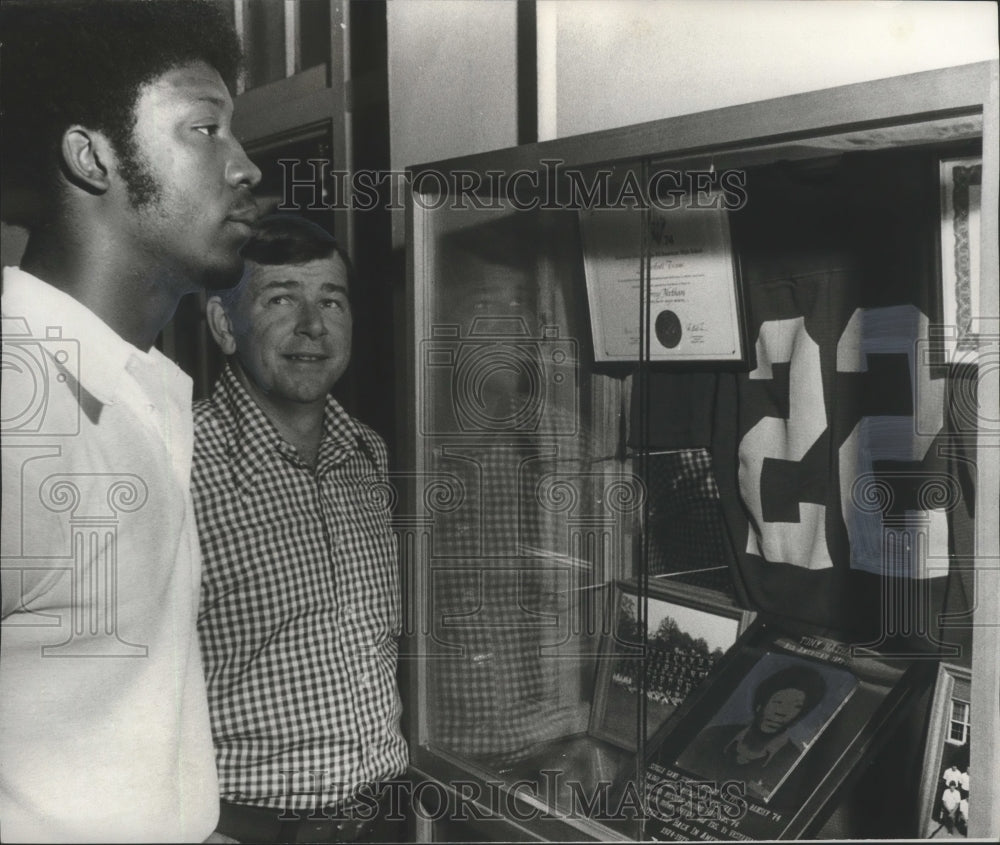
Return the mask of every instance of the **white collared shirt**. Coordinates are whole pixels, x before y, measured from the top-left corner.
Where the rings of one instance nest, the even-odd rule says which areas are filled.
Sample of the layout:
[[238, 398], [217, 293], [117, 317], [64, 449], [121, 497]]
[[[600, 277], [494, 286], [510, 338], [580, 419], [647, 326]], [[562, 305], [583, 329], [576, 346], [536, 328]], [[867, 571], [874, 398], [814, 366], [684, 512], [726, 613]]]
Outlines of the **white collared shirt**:
[[202, 841], [214, 828], [218, 811], [217, 783], [196, 625], [201, 559], [189, 489], [192, 444], [191, 379], [155, 349], [145, 353], [125, 341], [77, 300], [17, 268], [3, 269], [3, 377], [2, 410], [3, 520], [2, 546], [3, 624], [0, 658], [0, 836], [5, 841]]

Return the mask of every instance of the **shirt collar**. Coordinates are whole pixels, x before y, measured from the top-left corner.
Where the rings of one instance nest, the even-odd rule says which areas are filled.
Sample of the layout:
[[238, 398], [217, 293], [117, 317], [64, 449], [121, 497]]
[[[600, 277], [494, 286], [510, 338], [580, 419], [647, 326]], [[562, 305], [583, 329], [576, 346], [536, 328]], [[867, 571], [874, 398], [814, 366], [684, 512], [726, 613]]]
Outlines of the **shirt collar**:
[[[4, 334], [11, 337], [23, 332], [29, 337], [44, 340], [58, 338], [78, 344], [78, 372], [71, 373], [85, 390], [102, 404], [111, 405], [118, 401], [128, 368], [159, 369], [169, 368], [174, 381], [182, 372], [156, 349], [144, 352], [126, 341], [89, 309], [72, 296], [17, 267], [4, 267], [3, 272], [3, 316], [13, 320], [5, 321]], [[178, 383], [178, 391], [183, 391], [187, 383]], [[73, 369], [75, 364], [71, 359], [66, 366]]]
[[[761, 765], [767, 765], [775, 753], [789, 741], [785, 731], [781, 731], [758, 753], [753, 753], [752, 760], [762, 760]], [[739, 748], [743, 740], [750, 729], [749, 725], [737, 733], [726, 746], [727, 750], [732, 749], [735, 753], [739, 753]]]
[[[277, 454], [291, 465], [304, 466], [294, 447], [285, 440], [243, 386], [228, 363], [217, 382], [211, 401], [216, 408], [228, 420], [232, 437], [229, 446], [234, 474], [243, 494], [251, 494], [257, 486], [257, 476], [264, 468], [272, 455]], [[320, 478], [360, 449], [374, 462], [374, 450], [368, 441], [369, 435], [342, 407], [332, 396], [328, 396], [324, 410], [323, 432], [318, 454], [316, 473]]]

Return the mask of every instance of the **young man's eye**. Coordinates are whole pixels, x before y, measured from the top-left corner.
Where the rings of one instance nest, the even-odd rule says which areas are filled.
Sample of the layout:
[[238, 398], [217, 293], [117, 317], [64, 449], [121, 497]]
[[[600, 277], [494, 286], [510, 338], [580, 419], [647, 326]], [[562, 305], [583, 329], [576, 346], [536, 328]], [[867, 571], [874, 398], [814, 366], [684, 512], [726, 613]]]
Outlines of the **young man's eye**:
[[340, 299], [328, 299], [322, 301], [321, 305], [325, 308], [340, 311], [342, 312], [347, 310], [347, 301]]
[[291, 301], [289, 295], [277, 295], [272, 297], [268, 301], [268, 305], [282, 305], [286, 304]]
[[206, 136], [213, 137], [217, 135], [220, 129], [219, 124], [207, 124], [194, 127], [196, 131], [200, 132]]

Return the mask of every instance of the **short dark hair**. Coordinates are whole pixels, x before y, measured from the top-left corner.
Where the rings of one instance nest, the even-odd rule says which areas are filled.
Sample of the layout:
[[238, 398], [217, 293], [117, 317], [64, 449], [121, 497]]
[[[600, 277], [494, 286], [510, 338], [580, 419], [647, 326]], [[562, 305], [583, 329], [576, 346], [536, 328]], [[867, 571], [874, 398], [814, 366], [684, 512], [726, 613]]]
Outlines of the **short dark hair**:
[[[298, 215], [277, 213], [262, 217], [253, 224], [250, 237], [239, 252], [245, 261], [263, 265], [296, 265], [337, 255], [341, 259], [347, 272], [348, 290], [348, 300], [353, 297], [355, 285], [355, 274], [352, 262], [335, 237], [320, 226]], [[228, 310], [238, 298], [242, 283], [235, 287], [218, 293], [223, 304]]]
[[253, 224], [251, 235], [240, 251], [244, 260], [269, 265], [302, 264], [310, 261], [338, 255], [350, 269], [350, 261], [334, 236], [320, 226], [298, 215], [277, 213], [264, 216]]
[[72, 0], [2, 0], [0, 15], [4, 43], [2, 53], [3, 157], [4, 221], [33, 227], [47, 218], [59, 165], [59, 147], [64, 130], [75, 123], [106, 133], [118, 152], [128, 147], [132, 139], [135, 106], [141, 87], [172, 68], [199, 60], [215, 68], [233, 94], [241, 60], [240, 45], [232, 26], [218, 4], [201, 0]]
[[792, 665], [779, 670], [764, 679], [758, 684], [753, 697], [753, 708], [755, 712], [769, 701], [776, 692], [785, 689], [793, 689], [801, 691], [806, 697], [798, 718], [801, 719], [816, 707], [825, 696], [827, 687], [824, 679], [818, 670], [802, 665]]

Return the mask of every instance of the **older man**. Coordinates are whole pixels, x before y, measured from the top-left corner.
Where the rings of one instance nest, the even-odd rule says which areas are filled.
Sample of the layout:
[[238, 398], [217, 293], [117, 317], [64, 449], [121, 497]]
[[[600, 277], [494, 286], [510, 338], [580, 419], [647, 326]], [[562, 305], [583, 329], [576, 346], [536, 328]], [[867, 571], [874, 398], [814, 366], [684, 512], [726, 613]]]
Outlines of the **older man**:
[[209, 325], [228, 362], [211, 399], [197, 405], [193, 487], [205, 566], [199, 624], [206, 668], [222, 798], [219, 832], [241, 841], [395, 841], [403, 815], [393, 801], [402, 793], [391, 784], [406, 768], [407, 750], [399, 729], [401, 707], [396, 682], [397, 639], [400, 623], [395, 544], [387, 508], [387, 454], [382, 438], [346, 413], [329, 394], [349, 364], [352, 332], [350, 264], [333, 239], [320, 228], [300, 218], [275, 216], [261, 220], [243, 251], [248, 266], [243, 282], [232, 293], [208, 300]]

